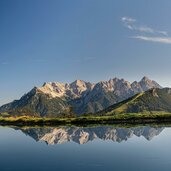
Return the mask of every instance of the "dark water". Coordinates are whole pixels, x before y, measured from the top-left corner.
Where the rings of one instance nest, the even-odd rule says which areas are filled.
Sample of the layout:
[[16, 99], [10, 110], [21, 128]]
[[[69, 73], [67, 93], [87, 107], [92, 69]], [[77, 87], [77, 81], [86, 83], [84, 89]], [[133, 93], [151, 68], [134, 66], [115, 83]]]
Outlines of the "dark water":
[[0, 171], [66, 171], [70, 170], [73, 171], [92, 171], [96, 170], [101, 171], [114, 171], [112, 170], [121, 171], [171, 171], [171, 128], [157, 127], [149, 127], [119, 128], [103, 126], [103, 127], [80, 128], [78, 127], [38, 128], [18, 128], [0, 127]]

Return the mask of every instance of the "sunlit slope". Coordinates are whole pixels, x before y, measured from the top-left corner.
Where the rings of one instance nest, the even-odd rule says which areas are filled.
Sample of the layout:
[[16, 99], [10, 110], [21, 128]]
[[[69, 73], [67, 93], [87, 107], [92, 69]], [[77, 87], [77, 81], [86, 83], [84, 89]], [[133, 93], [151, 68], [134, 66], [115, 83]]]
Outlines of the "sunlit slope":
[[158, 89], [154, 88], [145, 92], [140, 93], [130, 98], [119, 103], [115, 104], [100, 112], [99, 114], [105, 115], [109, 115], [127, 113], [171, 113], [171, 90], [170, 88]]

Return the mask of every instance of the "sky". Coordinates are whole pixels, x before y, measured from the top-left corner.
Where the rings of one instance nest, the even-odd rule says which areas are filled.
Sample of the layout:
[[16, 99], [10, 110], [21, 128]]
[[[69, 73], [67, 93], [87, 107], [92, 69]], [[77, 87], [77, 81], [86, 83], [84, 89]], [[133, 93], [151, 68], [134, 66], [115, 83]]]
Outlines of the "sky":
[[115, 77], [123, 78], [131, 82], [135, 80], [139, 81], [144, 75], [156, 81], [163, 86], [171, 87], [171, 66], [170, 68], [171, 60], [171, 0], [145, 0], [141, 1], [133, 0], [42, 0], [0, 0], [0, 105], [19, 98], [30, 90], [35, 86], [40, 86], [45, 82], [53, 81], [64, 82], [71, 82], [77, 79], [93, 82], [104, 80], [108, 80]]

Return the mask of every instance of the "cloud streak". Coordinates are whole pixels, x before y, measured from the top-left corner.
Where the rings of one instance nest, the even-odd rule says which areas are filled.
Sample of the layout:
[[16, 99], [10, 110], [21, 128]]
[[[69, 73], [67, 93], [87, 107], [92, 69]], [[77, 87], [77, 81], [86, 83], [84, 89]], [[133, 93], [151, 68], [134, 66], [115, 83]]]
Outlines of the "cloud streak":
[[138, 24], [137, 20], [133, 18], [125, 16], [126, 17], [122, 17], [121, 20], [126, 28], [128, 28], [128, 29], [137, 33], [138, 31], [138, 35], [130, 37], [132, 38], [141, 40], [145, 41], [161, 43], [167, 44], [171, 44], [171, 37], [169, 37], [167, 32], [166, 31], [158, 30], [154, 29], [150, 27]]
[[133, 38], [146, 41], [155, 42], [169, 44], [171, 44], [171, 37], [157, 37], [143, 36], [134, 36], [131, 38]]
[[169, 34], [165, 31], [157, 30], [147, 26], [137, 24], [137, 20], [133, 18], [125, 16], [126, 17], [122, 17], [121, 20], [124, 24], [124, 26], [131, 30], [132, 30], [140, 32], [148, 33], [153, 34], [160, 34], [164, 36], [166, 36]]

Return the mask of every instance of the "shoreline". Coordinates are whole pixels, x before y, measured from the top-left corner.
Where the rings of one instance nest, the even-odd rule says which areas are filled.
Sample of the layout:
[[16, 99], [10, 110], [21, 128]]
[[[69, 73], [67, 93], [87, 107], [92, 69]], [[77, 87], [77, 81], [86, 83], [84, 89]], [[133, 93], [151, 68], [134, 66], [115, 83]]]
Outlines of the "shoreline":
[[32, 126], [36, 125], [41, 126], [51, 126], [70, 125], [82, 126], [91, 125], [113, 125], [124, 124], [128, 125], [145, 124], [170, 124], [171, 126], [171, 114], [136, 114], [138, 113], [134, 114], [130, 113], [132, 114], [122, 114], [110, 116], [85, 116], [70, 118], [50, 118], [30, 117], [26, 116], [14, 117], [5, 117], [7, 118], [0, 117], [0, 125], [3, 126], [13, 125], [16, 126]]

